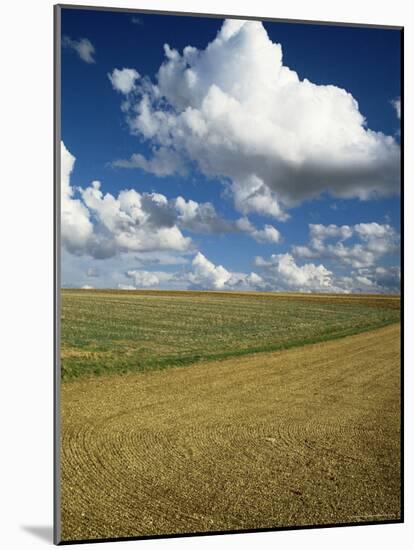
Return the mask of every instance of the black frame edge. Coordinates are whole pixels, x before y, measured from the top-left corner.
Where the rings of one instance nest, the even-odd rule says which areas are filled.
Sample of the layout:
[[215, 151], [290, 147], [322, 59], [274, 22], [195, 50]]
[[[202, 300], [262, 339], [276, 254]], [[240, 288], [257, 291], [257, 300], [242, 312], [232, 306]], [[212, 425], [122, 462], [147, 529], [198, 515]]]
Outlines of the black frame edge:
[[401, 130], [400, 142], [401, 158], [400, 156], [401, 179], [400, 208], [400, 220], [401, 254], [400, 264], [401, 272], [401, 286], [400, 290], [401, 302], [400, 306], [401, 316], [400, 365], [400, 428], [401, 432], [400, 449], [400, 462], [401, 470], [400, 474], [401, 484], [400, 496], [401, 518], [401, 522], [404, 523], [405, 501], [405, 496], [404, 492], [405, 488], [404, 479], [405, 462], [404, 449], [405, 444], [404, 423], [404, 410], [405, 398], [404, 394], [405, 388], [404, 383], [405, 361], [404, 353], [405, 331], [405, 304], [404, 300], [405, 286], [404, 268], [405, 254], [405, 239], [404, 235], [405, 225], [404, 190], [405, 184], [404, 161], [405, 134], [404, 121], [404, 103], [405, 99], [404, 86], [405, 82], [404, 51], [404, 28], [400, 29], [400, 65], [401, 69], [400, 94], [401, 107], [400, 120], [400, 132]]
[[60, 391], [60, 264], [60, 152], [61, 126], [60, 122], [61, 106], [61, 11], [60, 5], [54, 5], [53, 10], [54, 31], [53, 38], [53, 57], [54, 61], [53, 84], [54, 93], [53, 102], [53, 133], [54, 137], [53, 156], [53, 203], [54, 207], [53, 218], [53, 238], [54, 290], [53, 302], [54, 306], [54, 342], [53, 365], [53, 405], [54, 409], [53, 420], [53, 453], [54, 457], [53, 470], [53, 541], [56, 545], [61, 543], [61, 522], [60, 505], [61, 501], [60, 486]]

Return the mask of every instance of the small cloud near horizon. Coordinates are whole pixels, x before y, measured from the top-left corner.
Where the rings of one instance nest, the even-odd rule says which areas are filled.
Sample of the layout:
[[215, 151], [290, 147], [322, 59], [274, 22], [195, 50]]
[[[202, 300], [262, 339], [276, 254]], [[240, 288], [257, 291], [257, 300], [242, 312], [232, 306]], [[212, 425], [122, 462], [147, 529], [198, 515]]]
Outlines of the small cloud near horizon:
[[391, 103], [395, 110], [398, 119], [401, 119], [401, 100], [399, 97], [391, 101]]

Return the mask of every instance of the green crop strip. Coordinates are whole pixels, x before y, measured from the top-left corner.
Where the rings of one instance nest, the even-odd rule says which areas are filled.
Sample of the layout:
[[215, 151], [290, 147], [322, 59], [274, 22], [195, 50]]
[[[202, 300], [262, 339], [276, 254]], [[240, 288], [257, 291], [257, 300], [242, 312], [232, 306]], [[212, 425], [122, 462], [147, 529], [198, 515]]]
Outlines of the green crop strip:
[[61, 360], [63, 380], [87, 376], [183, 366], [206, 360], [227, 358], [262, 352], [277, 351], [312, 343], [322, 342], [382, 327], [400, 320], [399, 302], [397, 297], [367, 297], [353, 296], [341, 298], [325, 296], [320, 299], [301, 296], [254, 294], [140, 292], [134, 293], [111, 291], [62, 291], [62, 311]]

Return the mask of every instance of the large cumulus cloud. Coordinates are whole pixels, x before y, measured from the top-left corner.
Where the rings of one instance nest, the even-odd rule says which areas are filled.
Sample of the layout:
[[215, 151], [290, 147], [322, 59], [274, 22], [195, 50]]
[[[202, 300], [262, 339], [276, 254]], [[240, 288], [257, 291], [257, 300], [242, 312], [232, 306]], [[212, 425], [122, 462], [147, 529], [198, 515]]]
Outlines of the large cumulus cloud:
[[317, 85], [306, 79], [301, 80], [295, 71], [283, 65], [282, 46], [271, 41], [263, 25], [255, 21], [226, 20], [215, 38], [203, 51], [187, 45], [182, 54], [165, 44], [165, 58], [153, 83], [146, 77], [137, 79], [122, 105], [132, 132], [150, 141], [155, 153], [149, 160], [139, 156], [125, 162], [126, 167], [136, 165], [153, 172], [166, 174], [166, 166], [170, 167], [171, 173], [184, 169], [185, 165], [194, 164], [207, 176], [218, 177], [229, 182], [236, 207], [243, 213], [256, 212], [283, 220], [288, 216], [286, 209], [324, 192], [343, 198], [356, 197], [362, 199], [399, 193], [400, 149], [394, 138], [369, 129], [356, 101], [350, 93], [333, 85]]
[[263, 277], [272, 288], [322, 292], [356, 292], [379, 293], [398, 293], [400, 289], [400, 267], [393, 264], [399, 255], [400, 237], [396, 230], [389, 224], [382, 224], [375, 222], [365, 222], [352, 225], [337, 225], [309, 224], [309, 243], [305, 245], [295, 245], [291, 247], [291, 253], [273, 254], [269, 258], [255, 257], [255, 265], [264, 271]]
[[[332, 261], [336, 264], [344, 266], [350, 266], [357, 269], [375, 266], [384, 256], [399, 254], [400, 244], [400, 237], [394, 228], [389, 224], [382, 224], [375, 222], [339, 226], [334, 224], [327, 225], [319, 224], [309, 224], [310, 241], [308, 245], [292, 246], [293, 255], [299, 258], [314, 258]], [[349, 244], [347, 243], [350, 239], [354, 240]]]
[[347, 290], [334, 284], [334, 274], [322, 264], [307, 263], [301, 266], [297, 264], [291, 254], [286, 253], [284, 254], [272, 254], [268, 260], [261, 257], [256, 257], [255, 262], [257, 266], [265, 270], [265, 279], [268, 281], [269, 287], [275, 290], [291, 290], [303, 292], [346, 292]]
[[62, 244], [67, 251], [76, 255], [87, 255], [99, 259], [109, 258], [120, 253], [157, 254], [160, 260], [165, 259], [165, 252], [184, 253], [195, 249], [192, 238], [183, 234], [183, 231], [208, 234], [235, 232], [244, 232], [259, 242], [270, 242], [277, 243], [280, 239], [280, 232], [271, 225], [265, 225], [263, 229], [258, 229], [246, 217], [235, 222], [223, 219], [218, 214], [213, 204], [209, 202], [201, 203], [181, 197], [170, 199], [159, 193], [141, 193], [133, 189], [124, 189], [116, 195], [103, 192], [101, 182], [93, 181], [87, 187], [74, 187], [71, 183], [71, 175], [76, 159], [61, 142], [61, 230]]
[[194, 289], [207, 290], [263, 290], [267, 286], [263, 278], [255, 272], [246, 273], [242, 272], [233, 272], [221, 265], [216, 265], [199, 251], [193, 257], [190, 268], [175, 272], [136, 270], [129, 270], [126, 275], [133, 283], [132, 288], [155, 287], [166, 286], [172, 288]]
[[332, 293], [400, 293], [400, 266], [382, 266], [360, 267], [348, 270], [343, 275], [340, 270], [329, 269], [322, 263], [307, 262], [301, 264], [289, 253], [273, 254], [267, 259], [260, 256], [255, 258], [256, 267], [262, 270], [261, 276], [266, 290], [283, 290], [305, 292]]
[[61, 148], [61, 231], [62, 245], [69, 250], [75, 251], [83, 248], [86, 242], [91, 239], [93, 232], [93, 225], [90, 219], [89, 212], [87, 208], [79, 198], [75, 198], [75, 189], [71, 186], [70, 177], [75, 161], [75, 157], [70, 153], [62, 141]]
[[70, 178], [76, 158], [70, 153], [62, 141], [61, 148], [61, 237], [64, 248], [71, 253], [77, 255], [87, 255], [97, 258], [107, 258], [123, 252], [168, 251], [182, 252], [188, 250], [191, 244], [191, 239], [184, 236], [175, 223], [166, 196], [154, 193], [141, 194], [132, 189], [123, 191], [116, 197], [109, 193], [103, 194], [100, 181], [94, 181], [85, 188], [75, 188], [71, 183]]

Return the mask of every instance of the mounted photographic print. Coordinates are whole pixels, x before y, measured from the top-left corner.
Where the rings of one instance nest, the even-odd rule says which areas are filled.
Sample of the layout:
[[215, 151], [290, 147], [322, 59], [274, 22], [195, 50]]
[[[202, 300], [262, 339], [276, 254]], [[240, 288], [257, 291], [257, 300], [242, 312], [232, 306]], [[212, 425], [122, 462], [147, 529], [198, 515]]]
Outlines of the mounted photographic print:
[[403, 520], [401, 430], [401, 260], [402, 28], [128, 10], [61, 5], [55, 8], [56, 266], [55, 477], [55, 543], [64, 543], [398, 522]]

